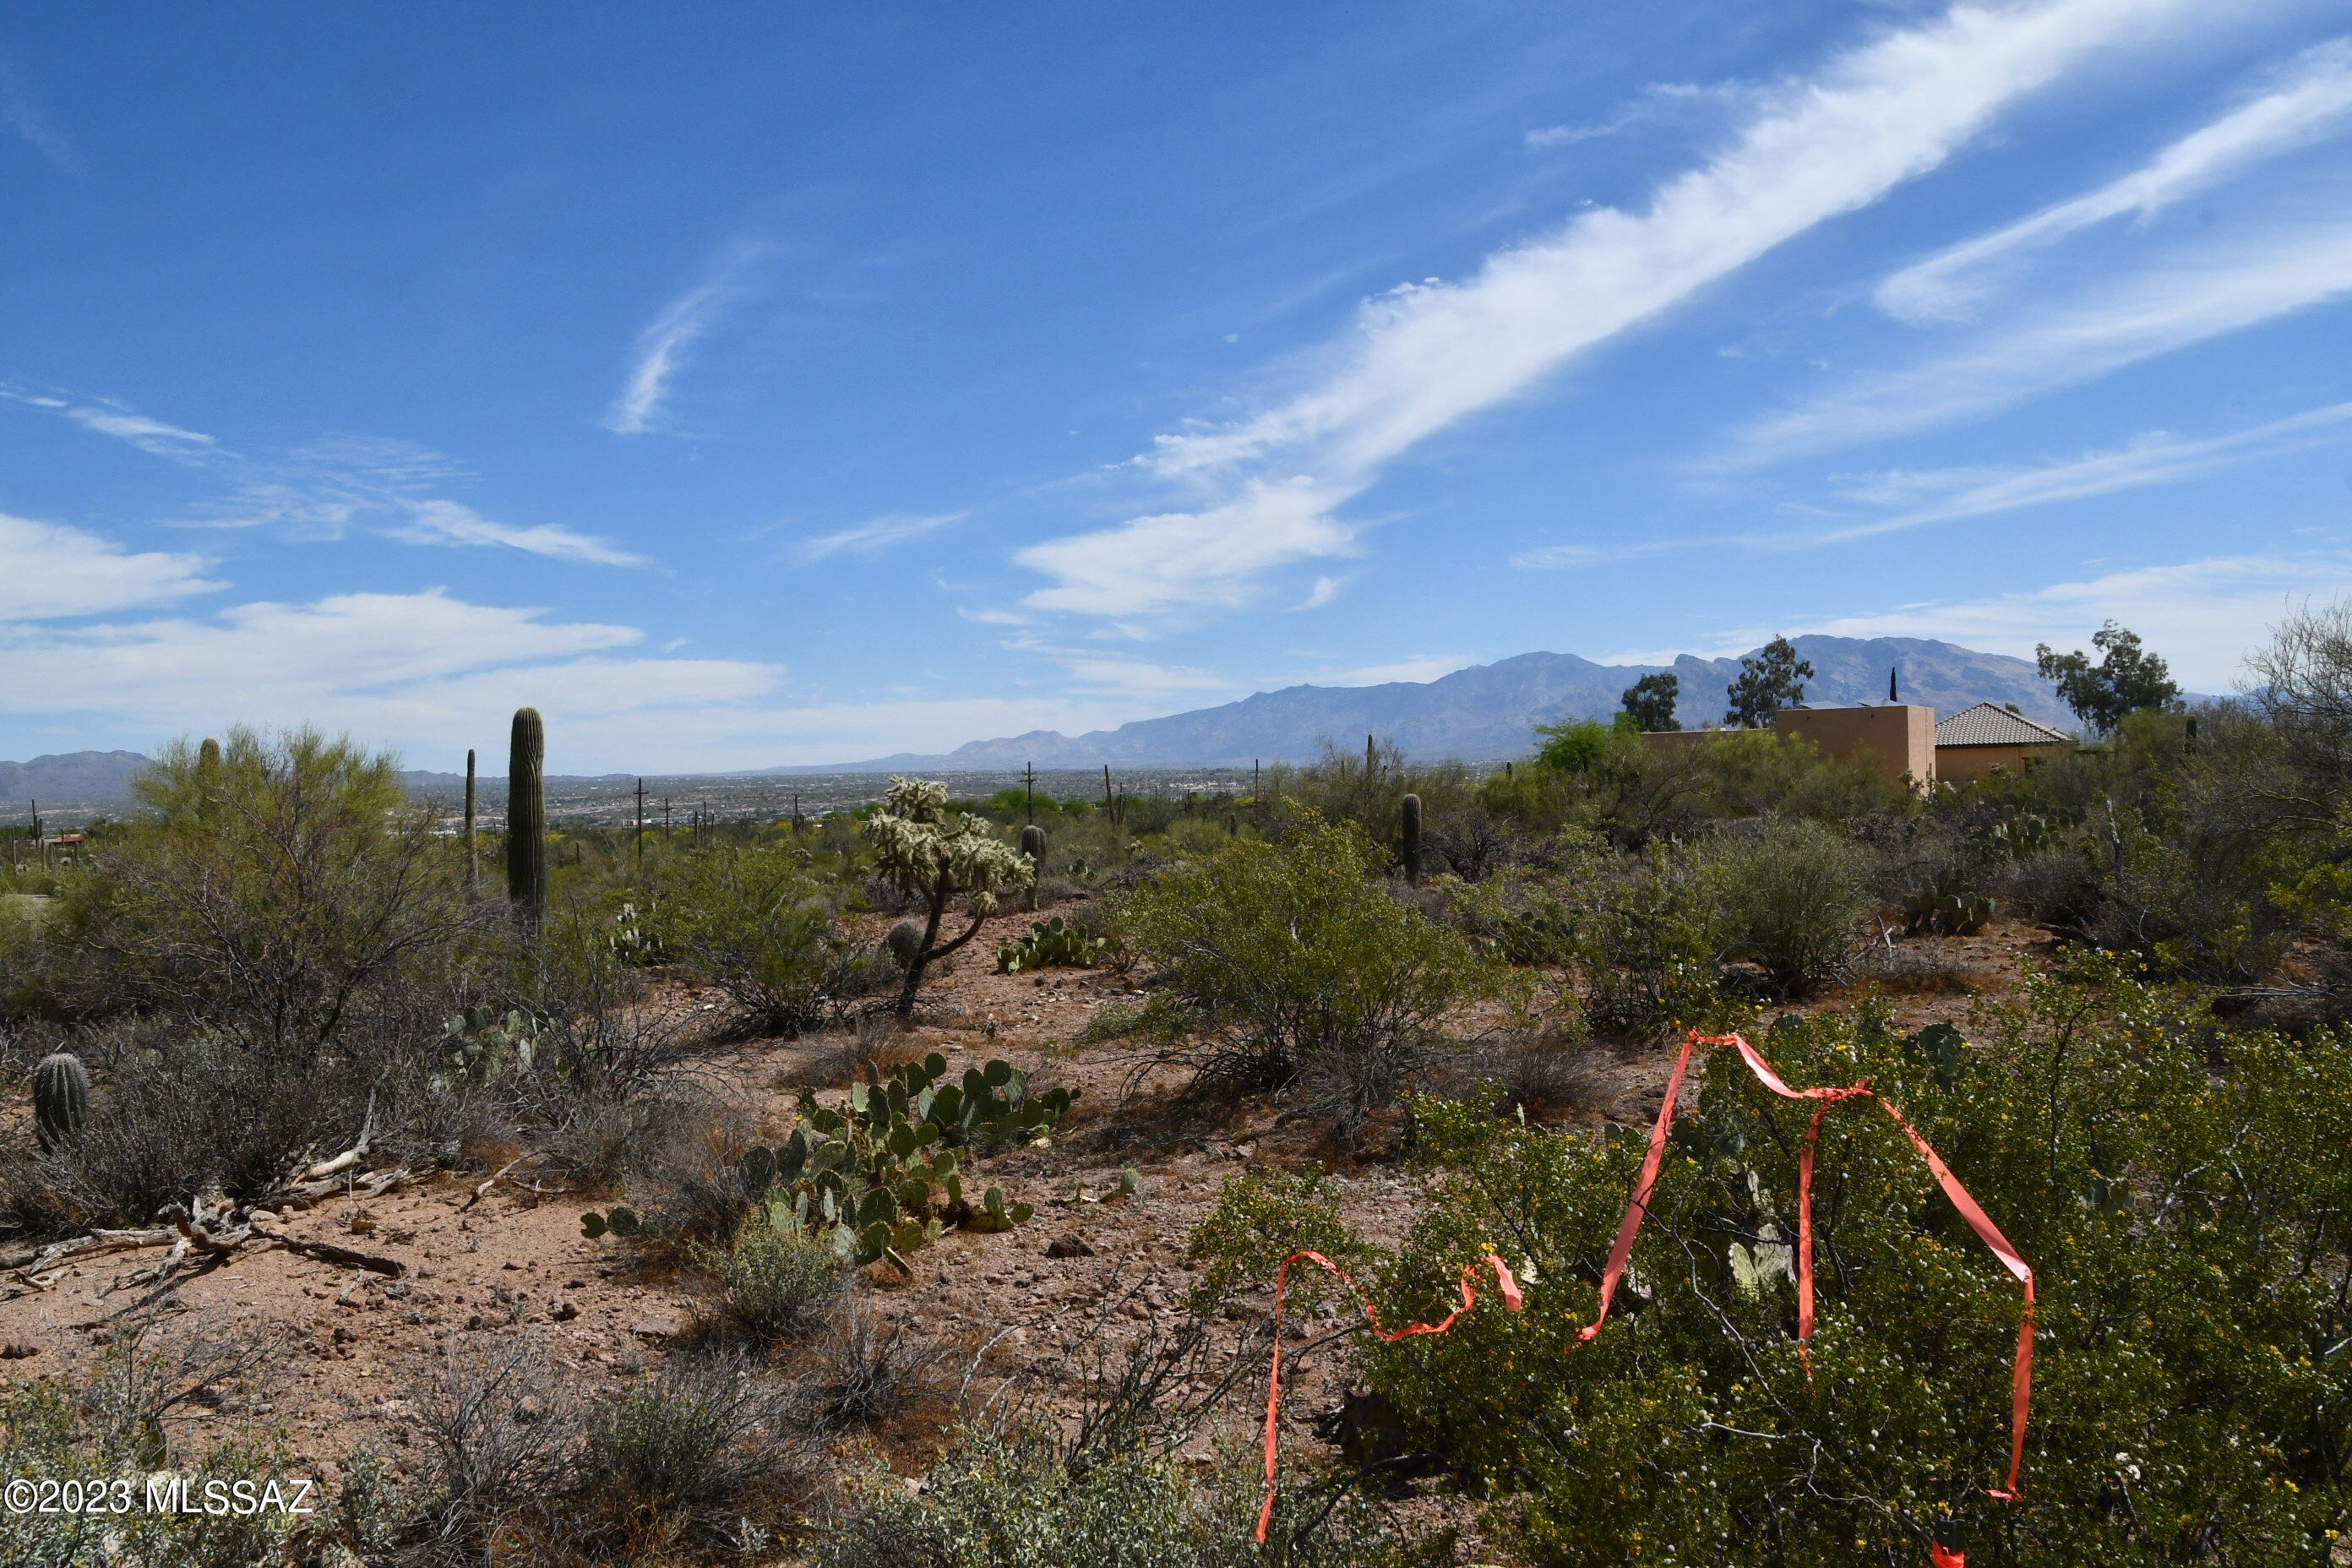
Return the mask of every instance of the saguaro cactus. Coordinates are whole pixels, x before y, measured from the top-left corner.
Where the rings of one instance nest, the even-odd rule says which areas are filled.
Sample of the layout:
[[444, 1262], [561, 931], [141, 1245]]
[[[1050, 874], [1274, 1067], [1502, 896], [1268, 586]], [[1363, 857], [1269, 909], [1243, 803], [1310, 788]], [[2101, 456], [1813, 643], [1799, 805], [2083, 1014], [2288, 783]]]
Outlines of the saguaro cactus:
[[1038, 881], [1042, 869], [1042, 863], [1045, 849], [1045, 830], [1033, 823], [1024, 827], [1020, 839], [1021, 851], [1030, 864], [1031, 880], [1027, 897], [1028, 909], [1033, 912], [1038, 908]]
[[1422, 876], [1422, 832], [1423, 821], [1422, 802], [1417, 794], [1408, 793], [1402, 798], [1401, 807], [1401, 848], [1402, 864], [1409, 884], [1418, 887]]
[[465, 783], [463, 824], [465, 846], [465, 889], [469, 899], [477, 894], [478, 885], [478, 858], [477, 838], [477, 760], [475, 749], [469, 748], [467, 752]]
[[37, 1140], [43, 1153], [52, 1152], [79, 1134], [88, 1119], [89, 1080], [81, 1061], [72, 1054], [60, 1052], [48, 1056], [37, 1066], [33, 1083]]
[[546, 817], [544, 794], [544, 727], [541, 714], [531, 707], [518, 709], [512, 722], [509, 778], [507, 866], [509, 898], [527, 922], [536, 927], [543, 918], [550, 886], [545, 851]]
[[201, 742], [197, 757], [198, 814], [201, 820], [211, 821], [217, 814], [222, 774], [222, 749], [217, 738], [206, 737]]

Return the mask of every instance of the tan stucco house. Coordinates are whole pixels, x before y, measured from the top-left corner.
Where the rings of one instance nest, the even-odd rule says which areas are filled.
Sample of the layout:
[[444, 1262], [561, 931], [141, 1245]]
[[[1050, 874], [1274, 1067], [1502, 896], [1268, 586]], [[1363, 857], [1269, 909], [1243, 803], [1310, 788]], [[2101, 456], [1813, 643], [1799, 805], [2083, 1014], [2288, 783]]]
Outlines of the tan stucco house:
[[2042, 760], [2071, 748], [2075, 743], [2066, 733], [1986, 700], [1941, 721], [1935, 728], [1935, 771], [1941, 783], [1962, 784], [1984, 780], [1999, 773], [2016, 777]]

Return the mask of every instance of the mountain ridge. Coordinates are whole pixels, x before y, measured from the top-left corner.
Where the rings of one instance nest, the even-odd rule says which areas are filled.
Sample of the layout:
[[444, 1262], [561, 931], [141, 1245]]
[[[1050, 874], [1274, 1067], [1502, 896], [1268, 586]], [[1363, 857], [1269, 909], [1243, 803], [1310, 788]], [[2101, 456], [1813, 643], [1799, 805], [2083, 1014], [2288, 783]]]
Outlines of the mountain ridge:
[[[868, 772], [999, 771], [1030, 763], [1047, 768], [1116, 766], [1223, 767], [1312, 760], [1326, 739], [1337, 743], [1368, 732], [1393, 742], [1410, 756], [1491, 763], [1528, 752], [1536, 723], [1606, 718], [1618, 710], [1623, 689], [1643, 675], [1671, 671], [1682, 680], [1676, 715], [1686, 728], [1721, 721], [1727, 688], [1748, 655], [1708, 660], [1686, 654], [1667, 664], [1604, 664], [1572, 654], [1532, 652], [1457, 670], [1427, 682], [1389, 682], [1365, 687], [1292, 686], [1214, 706], [1070, 737], [1051, 730], [970, 742], [945, 753], [899, 753], [859, 762], [748, 770], [734, 776], [775, 776]], [[2013, 703], [2028, 716], [2072, 730], [2074, 721], [2027, 660], [1928, 639], [1885, 637], [1865, 640], [1810, 634], [1790, 640], [1817, 673], [1806, 685], [1806, 701], [1824, 705], [1884, 702], [1889, 669], [1897, 671], [1902, 700], [1934, 706], [1942, 716], [1983, 700]]]

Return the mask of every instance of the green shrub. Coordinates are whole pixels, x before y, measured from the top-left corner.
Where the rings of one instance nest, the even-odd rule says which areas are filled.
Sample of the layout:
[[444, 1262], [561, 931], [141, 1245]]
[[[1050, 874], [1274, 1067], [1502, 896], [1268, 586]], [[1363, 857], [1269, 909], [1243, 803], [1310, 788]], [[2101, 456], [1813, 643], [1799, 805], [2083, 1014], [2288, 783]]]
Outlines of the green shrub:
[[1987, 1010], [1968, 1042], [1899, 1036], [1878, 1012], [1780, 1022], [1764, 1048], [1791, 1085], [1870, 1081], [1905, 1111], [2036, 1269], [2040, 1298], [2035, 1397], [2018, 1504], [1986, 1499], [2005, 1470], [2018, 1289], [1958, 1219], [1897, 1130], [1865, 1103], [1832, 1111], [1822, 1134], [1815, 1211], [1821, 1313], [1808, 1379], [1792, 1341], [1792, 1287], [1762, 1252], [1793, 1234], [1796, 1155], [1811, 1107], [1768, 1096], [1727, 1051], [1707, 1063], [1704, 1112], [1676, 1128], [1615, 1315], [1595, 1341], [1572, 1349], [1643, 1149], [1638, 1132], [1590, 1137], [1526, 1129], [1471, 1105], [1418, 1101], [1420, 1142], [1438, 1170], [1433, 1203], [1382, 1279], [1383, 1315], [1442, 1311], [1458, 1266], [1495, 1246], [1523, 1273], [1525, 1313], [1475, 1312], [1446, 1336], [1371, 1350], [1369, 1373], [1412, 1432], [1473, 1489], [1504, 1500], [1488, 1517], [1529, 1564], [1701, 1563], [1756, 1558], [1823, 1565], [1920, 1561], [1931, 1532], [1965, 1537], [1970, 1563], [1992, 1565], [2324, 1563], [2328, 1532], [2352, 1525], [2345, 1456], [2352, 1451], [2352, 1308], [2342, 1289], [2346, 1213], [2352, 1213], [2352, 1039], [2323, 1034], [2304, 1044], [2183, 1026], [2173, 1003], [2098, 958], [2066, 981], [2032, 977], [2017, 1005]]
[[1501, 964], [1389, 894], [1381, 879], [1388, 858], [1357, 828], [1307, 814], [1277, 844], [1235, 839], [1209, 857], [1167, 869], [1122, 900], [1118, 916], [1132, 947], [1167, 973], [1195, 1013], [1199, 1045], [1172, 1047], [1169, 1058], [1192, 1066], [1207, 1079], [1235, 1085], [1280, 1086], [1307, 1075], [1330, 1087], [1335, 1110], [1345, 1120], [1383, 1101], [1415, 1054], [1437, 1037], [1448, 1015], [1474, 999], [1496, 995], [1506, 987]]
[[818, 1323], [840, 1297], [848, 1276], [833, 1249], [800, 1229], [776, 1227], [761, 1214], [746, 1221], [727, 1250], [709, 1254], [704, 1260], [723, 1285], [728, 1310], [740, 1322], [762, 1338], [778, 1339], [800, 1334]]
[[831, 901], [789, 848], [727, 847], [684, 856], [664, 871], [656, 888], [654, 903], [642, 922], [647, 940], [691, 975], [724, 994], [743, 1026], [769, 1035], [795, 1035], [819, 1023], [835, 998], [861, 990], [859, 953], [835, 925]]
[[270, 737], [232, 730], [218, 770], [203, 769], [195, 748], [175, 742], [133, 784], [144, 808], [130, 825], [102, 840], [89, 869], [43, 931], [58, 955], [47, 972], [53, 1006], [87, 1015], [132, 1010], [180, 1019], [251, 1048], [294, 1054], [332, 1049], [379, 1026], [402, 1031], [423, 987], [447, 985], [482, 936], [482, 917], [463, 900], [459, 861], [437, 837], [435, 816], [404, 799], [394, 757], [302, 729]]
[[1719, 957], [1751, 961], [1761, 967], [1782, 995], [1803, 994], [1831, 976], [1856, 946], [1856, 926], [1871, 907], [1865, 886], [1870, 858], [1847, 832], [1823, 824], [1798, 819], [1771, 819], [1755, 833], [1725, 833], [1706, 841], [1694, 854], [1701, 900], [1707, 905], [1717, 926]]
[[[1341, 1215], [1330, 1178], [1318, 1168], [1297, 1173], [1276, 1171], [1245, 1172], [1224, 1181], [1215, 1205], [1194, 1227], [1188, 1242], [1188, 1257], [1202, 1268], [1192, 1296], [1196, 1311], [1212, 1311], [1237, 1289], [1273, 1289], [1281, 1262], [1298, 1250], [1315, 1250], [1354, 1273], [1374, 1256]], [[1336, 1285], [1322, 1270], [1308, 1268], [1293, 1276], [1290, 1288], [1310, 1298]]]
[[1358, 1494], [1332, 1500], [1290, 1477], [1278, 1496], [1267, 1547], [1251, 1542], [1262, 1499], [1263, 1473], [1250, 1458], [1229, 1459], [1206, 1483], [1193, 1481], [1172, 1460], [1130, 1453], [1073, 1472], [1062, 1464], [1053, 1441], [1036, 1433], [1005, 1438], [969, 1430], [927, 1477], [920, 1496], [911, 1496], [901, 1479], [877, 1468], [854, 1479], [848, 1509], [821, 1531], [813, 1558], [819, 1568], [1396, 1568], [1453, 1562], [1450, 1537], [1440, 1536], [1416, 1552], [1391, 1540]]
[[1719, 920], [1688, 852], [1666, 845], [1645, 856], [1613, 865], [1594, 863], [1572, 888], [1574, 929], [1572, 949], [1580, 973], [1587, 1013], [1601, 1031], [1641, 1039], [1701, 1022], [1721, 1005], [1715, 975], [1722, 948]]
[[714, 1534], [805, 1478], [799, 1435], [793, 1426], [791, 1390], [750, 1358], [723, 1353], [674, 1357], [657, 1373], [588, 1411], [582, 1463], [584, 1500], [598, 1510], [647, 1510], [679, 1515]]

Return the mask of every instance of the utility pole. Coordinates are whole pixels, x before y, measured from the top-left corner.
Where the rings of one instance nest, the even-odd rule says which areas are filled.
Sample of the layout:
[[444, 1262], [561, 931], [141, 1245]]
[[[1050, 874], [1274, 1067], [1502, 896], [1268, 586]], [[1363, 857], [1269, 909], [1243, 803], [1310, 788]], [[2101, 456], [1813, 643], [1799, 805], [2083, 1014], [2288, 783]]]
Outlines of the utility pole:
[[1027, 824], [1034, 824], [1035, 771], [1033, 763], [1024, 763], [1024, 777], [1027, 792], [1025, 816]]
[[665, 842], [668, 841], [672, 831], [671, 810], [671, 802], [669, 797], [662, 797], [662, 807]]
[[641, 880], [643, 875], [644, 847], [644, 837], [646, 822], [646, 795], [643, 777], [638, 777], [635, 786], [635, 822], [634, 840], [636, 874]]

